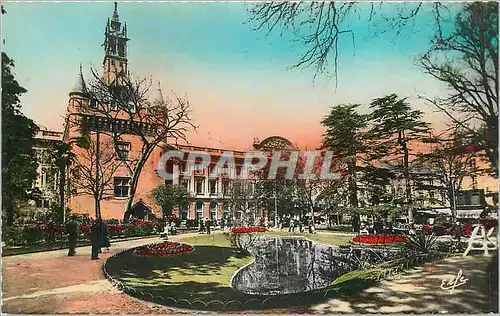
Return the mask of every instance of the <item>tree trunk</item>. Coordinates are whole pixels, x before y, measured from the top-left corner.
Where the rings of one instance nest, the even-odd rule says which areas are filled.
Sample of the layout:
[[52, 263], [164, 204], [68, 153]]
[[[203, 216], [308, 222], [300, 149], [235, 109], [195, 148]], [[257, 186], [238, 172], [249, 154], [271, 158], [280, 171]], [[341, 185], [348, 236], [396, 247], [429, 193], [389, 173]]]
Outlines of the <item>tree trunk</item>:
[[95, 197], [95, 213], [96, 219], [97, 219], [101, 218], [100, 201], [98, 197]]
[[130, 185], [129, 197], [126, 206], [125, 212], [129, 211], [131, 209], [134, 199], [137, 188], [138, 183], [141, 172], [152, 153], [155, 147], [154, 145], [153, 145], [148, 148], [143, 156], [136, 166], [135, 166]]
[[61, 222], [64, 223], [65, 217], [65, 213], [66, 209], [65, 204], [65, 196], [66, 176], [66, 169], [67, 168], [64, 167], [60, 168], [59, 189], [60, 204], [61, 212], [59, 215]]
[[100, 134], [98, 131], [96, 134], [96, 167], [95, 188], [95, 197], [94, 195], [95, 201], [95, 211], [96, 219], [99, 219], [101, 215], [100, 212], [100, 201], [99, 197], [100, 189], [99, 168], [100, 158]]
[[412, 204], [411, 191], [410, 177], [409, 170], [409, 153], [408, 149], [407, 144], [404, 140], [401, 144], [404, 154], [403, 160], [404, 168], [405, 188], [406, 202], [408, 209], [408, 218], [411, 223], [413, 220], [413, 213], [411, 207]]
[[[354, 157], [348, 164], [349, 182], [348, 180], [349, 196], [349, 203], [352, 209], [353, 208], [357, 208], [358, 206], [357, 192], [356, 173], [356, 158]], [[352, 227], [355, 231], [357, 227], [356, 223], [360, 223], [360, 219], [358, 214], [353, 214]]]
[[452, 180], [451, 184], [451, 188], [449, 188], [448, 192], [450, 203], [451, 212], [452, 216], [452, 222], [455, 223], [457, 215], [456, 204], [456, 194], [455, 183], [454, 184]]
[[315, 220], [314, 207], [311, 202], [310, 206], [310, 210], [312, 219], [312, 226], [315, 230]]
[[487, 122], [488, 127], [486, 140], [487, 146], [486, 152], [492, 166], [494, 173], [495, 177], [498, 177], [498, 116], [489, 116]]

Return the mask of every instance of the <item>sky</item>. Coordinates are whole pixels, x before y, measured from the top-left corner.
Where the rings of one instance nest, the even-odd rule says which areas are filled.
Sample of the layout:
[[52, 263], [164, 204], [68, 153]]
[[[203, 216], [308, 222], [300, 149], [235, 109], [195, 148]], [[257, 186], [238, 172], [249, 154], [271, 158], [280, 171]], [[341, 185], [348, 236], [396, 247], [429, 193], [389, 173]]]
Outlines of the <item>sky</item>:
[[[257, 24], [249, 22], [248, 3], [186, 3], [118, 2], [120, 21], [127, 23], [129, 40], [128, 47], [129, 69], [134, 76], [150, 77], [155, 81], [160, 81], [163, 95], [187, 95], [192, 107], [192, 117], [199, 130], [189, 134], [190, 143], [194, 145], [240, 150], [249, 150], [255, 137], [262, 140], [269, 136], [280, 135], [303, 148], [316, 148], [319, 144], [324, 130], [320, 123], [332, 105], [346, 103], [361, 103], [363, 111], [368, 111], [368, 104], [372, 99], [392, 93], [408, 97], [413, 106], [425, 112], [425, 118], [438, 129], [443, 127], [445, 118], [418, 99], [418, 94], [432, 97], [446, 93], [442, 85], [421, 71], [416, 65], [416, 58], [427, 50], [434, 29], [429, 5], [424, 5], [423, 12], [405, 32], [396, 38], [394, 33], [371, 36], [377, 26], [367, 24], [365, 19], [370, 7], [368, 3], [360, 3], [359, 16], [353, 17], [346, 22], [355, 32], [355, 47], [350, 37], [341, 37], [340, 45], [338, 83], [324, 75], [314, 79], [314, 69], [289, 69], [299, 59], [304, 48], [290, 32], [275, 32], [268, 35], [263, 31], [253, 31]], [[15, 62], [16, 79], [29, 91], [21, 98], [23, 113], [40, 125], [52, 130], [62, 130], [69, 92], [74, 87], [81, 62], [86, 78], [90, 77], [90, 67], [100, 69], [104, 54], [103, 48], [105, 23], [112, 15], [114, 7], [112, 2], [79, 3], [49, 2], [3, 2], [7, 13], [2, 17], [3, 49]], [[383, 10], [395, 11], [395, 3], [384, 3]]]

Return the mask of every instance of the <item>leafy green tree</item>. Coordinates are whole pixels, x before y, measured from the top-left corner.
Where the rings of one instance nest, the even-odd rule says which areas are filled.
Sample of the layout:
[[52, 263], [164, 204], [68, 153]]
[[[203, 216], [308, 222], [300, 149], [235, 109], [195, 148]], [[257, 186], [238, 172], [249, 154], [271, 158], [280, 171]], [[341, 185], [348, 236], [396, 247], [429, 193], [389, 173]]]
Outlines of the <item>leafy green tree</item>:
[[427, 73], [442, 83], [446, 88], [447, 96], [433, 99], [424, 98], [449, 116], [453, 123], [458, 125], [472, 136], [477, 144], [482, 147], [490, 162], [493, 176], [498, 177], [498, 74], [499, 67], [498, 60], [498, 12], [499, 8], [497, 2], [472, 2], [465, 5], [455, 20], [454, 27], [449, 29], [439, 29], [432, 41], [429, 51], [420, 58], [420, 66]]
[[2, 208], [6, 217], [6, 223], [9, 227], [13, 224], [16, 210], [16, 203], [28, 198], [28, 191], [31, 189], [37, 174], [37, 167], [36, 156], [33, 148], [34, 142], [34, 138], [38, 129], [37, 125], [30, 119], [24, 116], [21, 112], [20, 96], [28, 91], [24, 88], [15, 80], [12, 70], [14, 67], [14, 61], [8, 57], [6, 53], [2, 52], [2, 203]]
[[368, 125], [368, 116], [358, 113], [359, 104], [349, 104], [347, 105], [339, 105], [332, 107], [330, 112], [321, 122], [326, 129], [323, 140], [323, 147], [333, 151], [333, 159], [339, 165], [344, 163], [347, 167], [348, 179], [349, 201], [350, 207], [354, 208], [358, 207], [358, 193], [357, 182], [358, 160], [366, 158], [369, 151], [369, 135], [365, 132]]
[[151, 195], [155, 199], [156, 203], [162, 207], [164, 217], [172, 214], [174, 208], [180, 206], [180, 204], [187, 201], [190, 195], [184, 186], [180, 185], [160, 185], [153, 189]]
[[394, 173], [390, 169], [382, 167], [376, 167], [371, 165], [367, 165], [362, 168], [362, 175], [359, 179], [368, 195], [367, 204], [373, 206], [384, 204], [392, 204], [393, 198], [393, 194], [388, 189], [395, 177]]
[[59, 174], [59, 181], [58, 185], [59, 193], [59, 206], [60, 210], [59, 219], [62, 222], [64, 218], [66, 193], [67, 189], [67, 173], [68, 167], [72, 164], [76, 162], [76, 155], [72, 152], [72, 148], [71, 144], [61, 142], [57, 144], [52, 148], [51, 155], [55, 165], [57, 167]]
[[243, 225], [251, 225], [255, 224], [257, 213], [261, 210], [260, 208], [262, 201], [259, 195], [258, 184], [257, 180], [242, 179], [232, 181], [227, 193], [225, 197], [233, 218], [237, 218], [237, 212], [241, 212], [242, 216], [241, 220]]
[[428, 124], [422, 120], [423, 112], [412, 109], [406, 98], [400, 98], [394, 93], [389, 95], [375, 99], [371, 102], [370, 107], [373, 111], [370, 116], [372, 123], [370, 134], [372, 138], [375, 142], [376, 152], [380, 160], [385, 162], [392, 163], [395, 161], [400, 162], [402, 167], [401, 173], [405, 184], [405, 203], [408, 208], [408, 216], [411, 221], [413, 217], [411, 208], [412, 202], [410, 167], [410, 154], [416, 154], [409, 147], [410, 143], [418, 141], [424, 137], [429, 136], [430, 128]]
[[285, 179], [276, 179], [274, 180], [267, 180], [257, 181], [256, 186], [256, 197], [258, 200], [260, 205], [267, 210], [268, 218], [274, 222], [275, 218], [281, 219], [285, 216], [297, 215], [298, 211], [296, 207], [294, 194], [295, 188], [295, 183], [293, 180]]

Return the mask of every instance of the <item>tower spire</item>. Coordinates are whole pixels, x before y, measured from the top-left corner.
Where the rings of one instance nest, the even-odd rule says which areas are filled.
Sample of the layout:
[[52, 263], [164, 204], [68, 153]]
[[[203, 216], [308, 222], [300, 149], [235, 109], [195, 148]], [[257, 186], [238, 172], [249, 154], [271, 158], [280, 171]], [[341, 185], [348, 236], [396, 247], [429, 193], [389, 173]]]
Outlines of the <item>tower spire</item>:
[[119, 20], [119, 16], [117, 7], [117, 3], [115, 0], [114, 5], [113, 21], [114, 21], [118, 22]]
[[128, 74], [127, 45], [128, 40], [126, 26], [120, 22], [118, 13], [117, 2], [114, 2], [114, 9], [112, 17], [108, 21], [105, 32], [105, 38], [104, 45], [105, 55], [103, 63], [104, 71], [104, 77], [106, 82], [110, 83], [114, 81], [119, 74]]
[[162, 92], [161, 88], [161, 84], [159, 80], [158, 82], [158, 88], [153, 101], [156, 105], [163, 105], [165, 102]]
[[87, 91], [85, 81], [83, 75], [82, 68], [82, 64], [80, 63], [78, 76], [74, 87], [70, 93], [71, 94], [85, 94]]

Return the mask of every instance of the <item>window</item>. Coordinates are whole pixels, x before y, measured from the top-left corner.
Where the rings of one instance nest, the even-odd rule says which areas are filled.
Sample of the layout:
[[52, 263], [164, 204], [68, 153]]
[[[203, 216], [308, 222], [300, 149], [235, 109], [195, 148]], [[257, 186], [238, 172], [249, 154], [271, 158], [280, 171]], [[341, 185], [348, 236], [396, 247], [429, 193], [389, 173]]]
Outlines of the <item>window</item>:
[[189, 191], [189, 180], [187, 179], [183, 179], [181, 181], [181, 185], [187, 190], [185, 191]]
[[56, 190], [58, 189], [59, 181], [59, 173], [55, 173], [54, 176], [54, 178], [53, 189]]
[[217, 202], [213, 201], [210, 204], [210, 219], [217, 219]]
[[230, 192], [228, 191], [229, 187], [229, 183], [228, 181], [224, 181], [223, 184], [223, 189], [222, 187], [223, 191], [222, 189], [224, 195], [226, 195]]
[[129, 184], [130, 178], [126, 177], [115, 177], [114, 180], [114, 196], [117, 197], [128, 197], [129, 193]]
[[197, 201], [196, 204], [196, 218], [197, 220], [203, 218], [203, 202], [201, 201]]
[[210, 194], [216, 194], [217, 180], [210, 180], [209, 184], [210, 186]]
[[480, 205], [481, 203], [480, 199], [480, 195], [478, 194], [471, 194], [471, 205]]
[[98, 108], [98, 104], [97, 100], [92, 98], [90, 101], [89, 106], [94, 109], [97, 109]]
[[196, 182], [196, 193], [199, 194], [203, 194], [203, 190], [204, 180], [202, 179], [197, 179]]
[[117, 156], [119, 160], [128, 160], [129, 156], [130, 148], [130, 143], [126, 142], [119, 142], [117, 145]]
[[188, 218], [188, 207], [189, 207], [187, 202], [182, 202], [180, 206], [180, 216], [179, 216], [181, 220], [187, 220]]
[[45, 171], [42, 171], [41, 174], [41, 187], [44, 188], [45, 188], [47, 180], [47, 175]]

